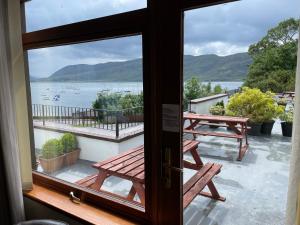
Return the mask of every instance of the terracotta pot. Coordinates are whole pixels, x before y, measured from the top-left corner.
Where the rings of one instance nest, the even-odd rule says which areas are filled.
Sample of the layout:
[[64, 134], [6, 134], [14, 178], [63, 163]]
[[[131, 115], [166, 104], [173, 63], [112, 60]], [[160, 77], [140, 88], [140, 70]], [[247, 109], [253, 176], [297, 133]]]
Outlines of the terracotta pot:
[[52, 173], [58, 170], [63, 167], [65, 155], [62, 155], [55, 158], [49, 159], [39, 158], [40, 163], [42, 168], [45, 173]]
[[75, 164], [77, 161], [79, 157], [80, 153], [80, 149], [77, 149], [71, 152], [65, 153], [64, 164], [65, 166], [69, 166]]

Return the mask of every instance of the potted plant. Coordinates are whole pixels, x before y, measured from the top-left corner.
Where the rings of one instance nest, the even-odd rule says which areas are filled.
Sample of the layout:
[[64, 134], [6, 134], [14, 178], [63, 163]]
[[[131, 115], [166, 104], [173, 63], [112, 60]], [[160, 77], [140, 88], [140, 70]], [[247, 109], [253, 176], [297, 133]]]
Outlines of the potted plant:
[[277, 105], [274, 99], [274, 94], [270, 92], [267, 92], [265, 98], [264, 103], [265, 101], [265, 106], [264, 110], [265, 110], [263, 119], [263, 123], [261, 129], [261, 133], [267, 135], [271, 135], [272, 131], [275, 122], [274, 118], [275, 119], [284, 112], [285, 107], [281, 105]]
[[59, 140], [55, 139], [50, 139], [43, 145], [42, 150], [42, 154], [39, 159], [41, 166], [46, 173], [51, 173], [56, 171], [63, 167], [64, 160], [63, 147], [63, 146]]
[[248, 132], [249, 135], [257, 136], [261, 135], [261, 130], [262, 124], [265, 119], [265, 113], [267, 110], [267, 103], [273, 101], [272, 96], [271, 98], [271, 93], [264, 93], [260, 91], [260, 90], [256, 88], [252, 89], [245, 86], [240, 93], [237, 93], [231, 96], [226, 107], [226, 115], [233, 116], [244, 117], [249, 118], [248, 126], [252, 127]]
[[[209, 112], [213, 115], [224, 115], [225, 111], [224, 108], [225, 107], [217, 103], [216, 105], [210, 107]], [[217, 128], [220, 126], [214, 125], [209, 125], [210, 128]], [[212, 122], [215, 123], [219, 123], [216, 121]]]
[[293, 121], [293, 115], [294, 113], [292, 107], [291, 109], [286, 112], [285, 112], [280, 115], [282, 131], [283, 136], [290, 137], [292, 137]]
[[63, 150], [65, 154], [65, 158], [64, 163], [66, 166], [69, 166], [77, 162], [78, 158], [79, 158], [80, 150], [78, 147], [76, 136], [70, 133], [66, 133], [61, 137], [60, 141], [63, 147]]
[[286, 106], [288, 102], [288, 99], [284, 97], [280, 98], [277, 99], [277, 104], [282, 106]]

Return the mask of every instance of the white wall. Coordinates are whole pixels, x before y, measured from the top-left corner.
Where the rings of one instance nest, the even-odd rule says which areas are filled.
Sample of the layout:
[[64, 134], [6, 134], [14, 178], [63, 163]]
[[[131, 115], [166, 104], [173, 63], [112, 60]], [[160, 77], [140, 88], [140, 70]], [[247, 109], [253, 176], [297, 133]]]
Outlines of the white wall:
[[[205, 101], [201, 101], [203, 98], [192, 100], [191, 109], [191, 111], [196, 113], [199, 114], [209, 114], [209, 111], [210, 107], [223, 100], [225, 104], [228, 100], [228, 96], [222, 96], [222, 97], [211, 99]], [[213, 97], [215, 96], [210, 96]]]
[[[142, 134], [140, 135], [121, 142], [117, 143], [105, 140], [94, 139], [80, 136], [77, 136], [78, 144], [81, 149], [80, 158], [81, 159], [97, 162], [110, 158], [127, 150], [131, 148], [136, 147], [144, 143], [144, 135]], [[48, 140], [54, 138], [59, 138], [64, 134], [59, 132], [58, 132], [35, 128], [34, 130], [35, 148], [41, 149], [44, 143]]]

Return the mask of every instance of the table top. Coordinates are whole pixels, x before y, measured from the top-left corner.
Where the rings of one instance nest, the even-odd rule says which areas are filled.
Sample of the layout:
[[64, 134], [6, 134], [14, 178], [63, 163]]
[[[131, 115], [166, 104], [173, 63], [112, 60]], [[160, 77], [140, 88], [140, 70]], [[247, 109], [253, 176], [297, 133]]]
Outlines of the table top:
[[[93, 167], [99, 170], [104, 172], [108, 172], [110, 175], [114, 175], [128, 180], [134, 180], [138, 182], [144, 183], [144, 178], [145, 174], [144, 169], [144, 147], [145, 146], [141, 145], [109, 159], [99, 162], [93, 165]], [[194, 140], [185, 140], [183, 143], [183, 152], [186, 152], [198, 146], [199, 142]]]
[[246, 123], [249, 119], [250, 118], [240, 117], [224, 116], [214, 115], [200, 114], [190, 113], [186, 113], [188, 114], [184, 114], [183, 117], [184, 119], [201, 120], [209, 121], [222, 122], [229, 122], [242, 123]]

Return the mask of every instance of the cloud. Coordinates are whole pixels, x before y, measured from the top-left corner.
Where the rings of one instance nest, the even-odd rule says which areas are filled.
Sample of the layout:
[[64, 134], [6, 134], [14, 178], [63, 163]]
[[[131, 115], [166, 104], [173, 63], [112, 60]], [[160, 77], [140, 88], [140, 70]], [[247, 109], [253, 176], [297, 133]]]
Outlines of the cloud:
[[265, 35], [270, 28], [275, 26], [282, 20], [292, 17], [299, 18], [300, 14], [300, 1], [296, 0], [244, 0], [236, 2], [215, 6], [188, 11], [185, 14], [185, 21], [184, 25], [185, 31], [185, 54], [193, 54], [197, 53], [202, 54], [213, 53], [218, 54], [218, 52], [223, 55], [236, 53], [241, 50], [246, 51], [249, 45], [258, 41]]
[[[249, 45], [258, 41], [265, 35], [268, 29], [275, 26], [282, 20], [292, 17], [299, 18], [300, 14], [300, 0], [244, 0], [236, 2], [189, 11], [185, 12], [184, 27], [184, 46], [185, 54], [197, 55], [206, 54], [228, 55], [230, 54], [247, 51]], [[84, 64], [92, 64], [111, 61], [120, 61], [142, 57], [142, 43], [141, 36], [137, 36], [80, 44], [33, 50], [29, 51], [29, 59], [30, 73], [32, 76], [43, 77], [48, 76], [57, 70], [67, 65], [83, 63]], [[32, 31], [75, 22], [114, 14], [146, 7], [146, 0], [37, 0], [26, 2], [26, 17], [27, 31]]]

